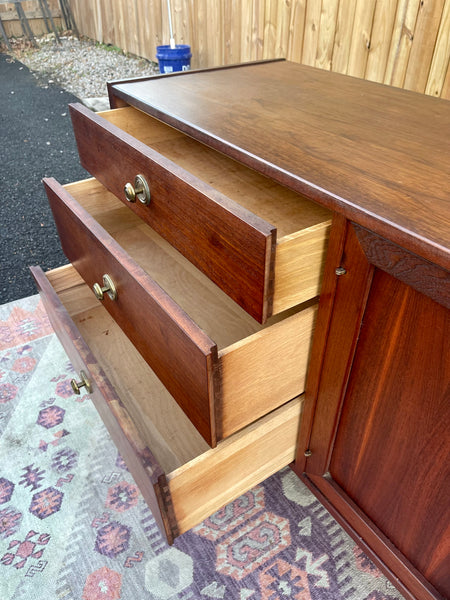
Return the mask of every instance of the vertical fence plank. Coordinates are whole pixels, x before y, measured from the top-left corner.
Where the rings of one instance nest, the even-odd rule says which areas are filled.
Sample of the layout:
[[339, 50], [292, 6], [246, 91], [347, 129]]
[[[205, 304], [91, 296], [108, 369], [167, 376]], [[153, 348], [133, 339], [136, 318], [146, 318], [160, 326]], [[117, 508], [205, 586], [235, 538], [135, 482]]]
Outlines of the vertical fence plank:
[[287, 54], [289, 25], [290, 19], [290, 0], [278, 0], [277, 19], [277, 28], [276, 39], [275, 58], [285, 58]]
[[410, 55], [420, 4], [420, 0], [399, 0], [395, 19], [393, 32], [389, 50], [385, 74], [384, 77], [384, 83], [398, 87], [403, 87], [405, 77]]
[[443, 11], [437, 38], [430, 71], [425, 91], [428, 94], [435, 96], [440, 96], [443, 88], [450, 61], [450, 0], [446, 0]]
[[186, 31], [184, 18], [185, 14], [185, 2], [182, 0], [171, 0], [171, 7], [172, 21], [173, 31], [174, 37], [176, 44], [182, 44], [186, 43]]
[[302, 59], [303, 44], [306, 12], [306, 0], [293, 0], [291, 4], [291, 8], [289, 28], [289, 36], [287, 54], [288, 61], [289, 60], [300, 63]]
[[264, 38], [264, 44], [263, 59], [275, 58], [276, 54], [275, 48], [276, 48], [277, 13], [277, 0], [265, 0], [265, 15]]
[[444, 2], [444, 0], [421, 0], [412, 46], [404, 82], [404, 87], [413, 91], [424, 92], [426, 87], [435, 45], [440, 23]]
[[[196, 8], [194, 18], [194, 35], [196, 42], [196, 51], [193, 57], [194, 61], [192, 66], [195, 68], [199, 68], [204, 67], [207, 63], [207, 55], [206, 36], [205, 32], [208, 31], [206, 8], [206, 0], [196, 0]], [[209, 35], [213, 35], [212, 29]]]
[[252, 27], [253, 5], [253, 0], [246, 0], [248, 1], [241, 3], [241, 61], [245, 62], [250, 60], [251, 52], [251, 38], [252, 36], [251, 31]]
[[251, 60], [259, 60], [263, 58], [264, 35], [265, 15], [265, 0], [253, 0], [253, 10], [252, 33], [252, 49]]
[[365, 73], [365, 78], [372, 81], [381, 82], [383, 81], [387, 63], [389, 51], [389, 43], [392, 38], [397, 8], [397, 0], [377, 0], [373, 24], [370, 46]]
[[376, 0], [357, 0], [355, 15], [352, 34], [352, 41], [350, 49], [348, 68], [347, 73], [350, 75], [362, 78], [364, 77], [370, 46], [371, 37]]
[[234, 33], [235, 33], [233, 9], [234, 0], [224, 0], [224, 15], [223, 28], [224, 50], [224, 64], [231, 64], [234, 62], [239, 62], [239, 54], [236, 55], [235, 42], [235, 38]]
[[[100, 0], [100, 8], [102, 16], [102, 37], [98, 38], [98, 41], [114, 44], [116, 43], [114, 32], [114, 24], [111, 18], [110, 13], [109, 2], [106, 0]], [[78, 21], [75, 20], [78, 27]]]
[[332, 70], [341, 73], [346, 74], [348, 69], [348, 65], [352, 40], [353, 27], [356, 9], [356, 0], [341, 0], [338, 11], [334, 46], [332, 58]]
[[324, 0], [322, 4], [319, 32], [315, 65], [316, 67], [328, 70], [332, 69], [332, 62], [333, 50], [335, 42], [335, 38], [338, 12], [339, 6], [339, 0]]
[[307, 5], [305, 21], [305, 26], [303, 44], [302, 63], [313, 66], [315, 65], [319, 35], [321, 11], [322, 9], [322, 0], [308, 0]]
[[223, 39], [223, 30], [222, 26], [223, 20], [223, 0], [213, 2], [206, 2], [206, 11], [208, 27], [208, 31], [206, 35], [206, 45], [207, 51], [204, 66], [218, 66], [224, 64]]

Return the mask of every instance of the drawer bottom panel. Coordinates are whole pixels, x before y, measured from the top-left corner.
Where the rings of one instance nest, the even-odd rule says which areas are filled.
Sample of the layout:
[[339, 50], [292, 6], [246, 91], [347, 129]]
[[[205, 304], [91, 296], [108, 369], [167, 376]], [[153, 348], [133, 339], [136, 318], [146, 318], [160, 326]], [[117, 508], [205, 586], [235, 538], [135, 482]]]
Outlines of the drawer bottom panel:
[[72, 266], [68, 265], [45, 274], [37, 266], [31, 269], [49, 313], [49, 317], [75, 368], [86, 372], [92, 384], [92, 399], [150, 508], [160, 528], [169, 541], [198, 524], [212, 513], [294, 460], [303, 397], [296, 398], [210, 449], [198, 432], [103, 306], [97, 303], [92, 293]]

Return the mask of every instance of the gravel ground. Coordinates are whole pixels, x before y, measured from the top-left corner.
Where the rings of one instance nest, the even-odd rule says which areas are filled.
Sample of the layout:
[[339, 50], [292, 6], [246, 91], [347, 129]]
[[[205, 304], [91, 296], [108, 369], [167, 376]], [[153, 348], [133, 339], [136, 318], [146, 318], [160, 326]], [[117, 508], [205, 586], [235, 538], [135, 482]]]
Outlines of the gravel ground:
[[62, 251], [41, 178], [53, 176], [62, 184], [90, 176], [80, 165], [67, 105], [80, 100], [92, 108], [107, 108], [102, 104], [107, 93], [106, 81], [115, 79], [152, 74], [156, 72], [155, 66], [147, 61], [124, 55], [116, 50], [97, 45], [90, 41], [63, 36], [61, 47], [47, 36], [39, 41], [40, 49], [31, 49], [26, 41], [12, 39], [14, 52], [0, 55], [0, 187], [3, 191], [3, 200], [0, 204], [0, 304], [37, 293], [36, 288], [29, 273], [28, 266], [38, 264], [45, 270], [65, 264], [67, 260]]
[[158, 72], [157, 65], [145, 59], [123, 54], [120, 50], [85, 39], [80, 40], [70, 35], [61, 36], [61, 46], [55, 42], [54, 36], [50, 34], [37, 40], [39, 45], [39, 49], [14, 47], [15, 52], [12, 56], [27, 66], [37, 79], [40, 85], [45, 86], [53, 83], [81, 99], [103, 97], [107, 96], [106, 82], [115, 79], [152, 75]]

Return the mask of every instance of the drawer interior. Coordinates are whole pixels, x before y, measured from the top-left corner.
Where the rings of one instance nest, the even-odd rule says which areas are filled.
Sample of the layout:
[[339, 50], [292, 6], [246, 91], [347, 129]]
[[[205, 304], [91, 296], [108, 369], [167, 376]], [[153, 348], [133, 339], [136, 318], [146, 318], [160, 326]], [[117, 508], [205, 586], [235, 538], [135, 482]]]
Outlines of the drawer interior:
[[144, 442], [166, 473], [179, 533], [188, 530], [226, 503], [289, 463], [294, 459], [302, 400], [297, 398], [211, 449], [104, 307], [96, 301], [91, 291], [71, 265], [47, 272], [47, 277], [70, 316], [116, 390]]
[[98, 113], [102, 117], [179, 165], [188, 171], [277, 228], [278, 244], [283, 243], [283, 238], [309, 228], [321, 226], [330, 220], [330, 211], [249, 168], [133, 107], [126, 107]]

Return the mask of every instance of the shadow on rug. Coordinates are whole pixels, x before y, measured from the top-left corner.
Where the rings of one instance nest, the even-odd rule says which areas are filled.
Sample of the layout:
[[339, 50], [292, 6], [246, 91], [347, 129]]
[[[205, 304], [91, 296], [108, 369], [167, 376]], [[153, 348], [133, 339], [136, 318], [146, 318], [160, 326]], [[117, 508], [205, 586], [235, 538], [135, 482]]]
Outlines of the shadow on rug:
[[0, 599], [5, 600], [62, 599], [66, 600], [215, 599], [240, 600], [249, 599], [392, 600], [402, 598], [399, 594], [289, 469], [283, 470], [217, 512], [199, 526], [179, 538], [171, 548], [165, 544], [145, 503], [87, 396], [74, 396], [70, 384], [74, 372], [48, 321], [38, 295], [0, 307]]

